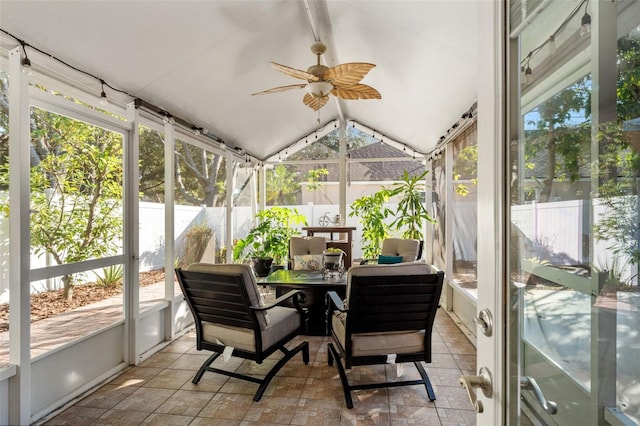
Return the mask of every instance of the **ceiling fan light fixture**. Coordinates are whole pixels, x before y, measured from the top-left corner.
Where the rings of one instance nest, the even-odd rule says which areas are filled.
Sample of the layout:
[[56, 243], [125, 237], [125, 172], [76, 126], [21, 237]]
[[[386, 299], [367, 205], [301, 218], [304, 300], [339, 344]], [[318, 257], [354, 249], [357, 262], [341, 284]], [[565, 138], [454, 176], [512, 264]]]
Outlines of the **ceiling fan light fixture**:
[[305, 89], [309, 94], [315, 97], [323, 97], [329, 95], [334, 86], [330, 83], [325, 81], [319, 81], [317, 82], [312, 82], [308, 83]]

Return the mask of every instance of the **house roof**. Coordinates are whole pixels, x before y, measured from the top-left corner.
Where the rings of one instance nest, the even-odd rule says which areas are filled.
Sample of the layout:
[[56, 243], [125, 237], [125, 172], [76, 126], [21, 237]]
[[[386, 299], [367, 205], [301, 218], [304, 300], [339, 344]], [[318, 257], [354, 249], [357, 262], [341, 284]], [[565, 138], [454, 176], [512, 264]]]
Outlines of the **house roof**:
[[[356, 121], [384, 133], [388, 137], [421, 152], [429, 152], [445, 132], [473, 103], [476, 97], [478, 52], [476, 47], [479, 0], [416, 0], [412, 1], [372, 0], [260, 0], [150, 1], [0, 0], [0, 28], [14, 36], [0, 35], [0, 45], [5, 51], [19, 46], [16, 38], [27, 42], [26, 50], [35, 70], [43, 69], [67, 79], [69, 83], [100, 95], [102, 79], [107, 83], [105, 91], [112, 105], [123, 104], [139, 98], [184, 120], [261, 159], [266, 158], [325, 122], [337, 118]], [[317, 61], [309, 48], [316, 39], [328, 45], [322, 60], [329, 66], [347, 62], [368, 62], [377, 65], [361, 81], [379, 90], [382, 100], [332, 100], [317, 113], [302, 103], [303, 89], [258, 96], [250, 94], [274, 87], [304, 82], [278, 72], [269, 65], [271, 61], [304, 70]], [[80, 71], [76, 71], [54, 59], [63, 61]]]

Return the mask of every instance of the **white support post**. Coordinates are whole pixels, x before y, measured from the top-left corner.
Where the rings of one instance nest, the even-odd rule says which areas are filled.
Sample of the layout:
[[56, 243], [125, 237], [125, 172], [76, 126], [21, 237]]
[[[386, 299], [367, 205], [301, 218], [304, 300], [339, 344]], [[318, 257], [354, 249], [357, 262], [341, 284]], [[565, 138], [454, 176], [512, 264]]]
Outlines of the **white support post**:
[[[432, 218], [436, 218], [433, 206], [433, 162], [427, 160], [425, 168], [428, 172], [425, 178], [425, 207], [427, 211]], [[425, 230], [423, 232], [423, 239], [424, 243], [423, 248], [423, 257], [427, 263], [432, 264], [434, 263], [433, 254], [433, 236], [435, 229], [435, 225], [427, 221]]]
[[[453, 281], [453, 275], [454, 251], [453, 230], [454, 228], [453, 207], [454, 192], [453, 187], [453, 150], [446, 145], [440, 149], [444, 150], [445, 162], [445, 200], [446, 205], [445, 212], [445, 245], [446, 249], [445, 256], [445, 266], [446, 264], [445, 276], [447, 281]], [[452, 291], [447, 291], [446, 298], [447, 310], [453, 310], [453, 295]]]
[[[616, 1], [591, 1], [592, 22], [591, 41], [592, 56], [591, 67], [592, 80], [591, 107], [591, 154], [592, 186], [591, 193], [596, 197], [600, 190], [601, 184], [599, 172], [601, 146], [599, 133], [608, 126], [616, 125], [617, 119], [616, 99], [617, 93], [617, 25], [618, 15]], [[604, 275], [593, 270], [591, 276], [592, 289], [591, 332], [591, 393], [590, 416], [599, 425], [609, 424], [605, 419], [604, 415], [607, 407], [616, 408], [617, 363], [616, 356], [617, 315], [615, 310], [598, 303]], [[591, 264], [595, 263], [595, 238], [592, 231], [589, 238]], [[595, 216], [592, 201], [591, 206], [591, 222]]]
[[[258, 210], [263, 210], [266, 206], [266, 168], [261, 166], [259, 173], [259, 191]], [[254, 216], [255, 218], [255, 213]]]
[[9, 424], [29, 424], [31, 411], [30, 398], [31, 365], [30, 352], [30, 228], [30, 190], [29, 186], [30, 160], [30, 110], [28, 96], [28, 78], [22, 71], [22, 59], [21, 48], [17, 47], [9, 51], [9, 123], [10, 128], [9, 145], [10, 168], [9, 172], [10, 202], [10, 266], [9, 270], [10, 294], [9, 363], [17, 366], [17, 374], [9, 380]]
[[234, 157], [231, 152], [226, 151], [226, 180], [228, 189], [226, 192], [226, 202], [227, 206], [226, 211], [225, 242], [227, 248], [226, 253], [226, 263], [233, 263], [232, 251], [233, 252], [232, 242], [234, 225], [233, 220], [233, 186], [235, 186], [236, 182], [234, 178], [234, 165], [233, 167]]
[[175, 248], [175, 197], [174, 193], [175, 189], [175, 141], [174, 126], [168, 122], [164, 124], [164, 175], [165, 185], [164, 189], [165, 211], [165, 257], [164, 261], [165, 269], [165, 300], [169, 301], [171, 308], [171, 315], [166, 319], [165, 326], [166, 333], [165, 340], [172, 340], [175, 334], [175, 323], [174, 319], [176, 315], [177, 304], [173, 303], [174, 299], [174, 278], [175, 274], [174, 270]]
[[347, 205], [347, 161], [346, 120], [340, 120], [339, 129], [339, 201], [340, 223], [341, 227], [346, 225]]
[[[506, 10], [504, 2], [478, 2], [478, 20], [486, 30], [478, 33], [478, 50], [484, 53], [478, 69], [478, 180], [481, 186], [477, 196], [477, 264], [478, 296], [477, 311], [484, 309], [491, 311], [497, 324], [501, 325], [506, 317], [506, 291], [509, 284], [505, 271], [506, 209], [505, 189], [506, 185], [506, 107], [505, 40], [506, 36], [505, 19]], [[475, 392], [484, 405], [484, 412], [477, 414], [477, 425], [505, 425], [505, 415], [508, 409], [505, 405], [506, 338], [504, 327], [495, 326], [490, 337], [478, 331], [476, 336], [477, 350], [477, 370], [485, 366], [493, 375], [493, 395], [489, 399], [479, 389]]]
[[138, 178], [139, 174], [138, 158], [139, 154], [139, 114], [133, 102], [127, 105], [127, 117], [132, 126], [128, 134], [125, 134], [123, 152], [124, 189], [123, 193], [124, 199], [124, 257], [125, 284], [123, 294], [123, 299], [125, 318], [125, 361], [129, 364], [138, 365], [139, 353], [137, 341], [139, 320], [139, 244], [138, 238], [139, 228], [138, 194], [139, 190]]

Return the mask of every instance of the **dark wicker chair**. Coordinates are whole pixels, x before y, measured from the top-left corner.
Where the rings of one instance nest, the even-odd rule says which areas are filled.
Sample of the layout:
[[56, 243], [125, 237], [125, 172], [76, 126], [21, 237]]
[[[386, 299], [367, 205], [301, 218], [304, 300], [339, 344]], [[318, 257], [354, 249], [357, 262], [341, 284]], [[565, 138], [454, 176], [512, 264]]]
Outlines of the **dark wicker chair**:
[[[191, 382], [197, 385], [206, 370], [260, 384], [253, 401], [259, 401], [270, 382], [280, 369], [297, 353], [301, 351], [305, 365], [309, 362], [308, 342], [303, 342], [290, 350], [284, 346], [306, 329], [306, 313], [298, 304], [298, 290], [290, 291], [267, 306], [262, 301], [254, 275], [248, 265], [232, 264], [193, 264], [186, 268], [176, 270], [178, 281], [195, 320], [197, 349], [215, 352], [202, 365]], [[285, 354], [262, 379], [216, 368], [210, 365], [223, 353], [242, 358], [252, 360], [260, 365], [266, 357], [278, 350]], [[293, 300], [294, 308], [278, 306], [289, 299]]]
[[[331, 366], [336, 361], [348, 409], [353, 407], [351, 390], [404, 386], [420, 384], [425, 385], [430, 401], [436, 400], [435, 395], [427, 374], [421, 362], [431, 363], [431, 339], [432, 329], [443, 285], [444, 273], [421, 261], [391, 265], [357, 265], [348, 270], [347, 299], [343, 302], [335, 292], [329, 292], [327, 296], [328, 305], [327, 320], [333, 340], [328, 346], [328, 362]], [[349, 384], [345, 371], [355, 366], [413, 362], [422, 379], [364, 384]]]

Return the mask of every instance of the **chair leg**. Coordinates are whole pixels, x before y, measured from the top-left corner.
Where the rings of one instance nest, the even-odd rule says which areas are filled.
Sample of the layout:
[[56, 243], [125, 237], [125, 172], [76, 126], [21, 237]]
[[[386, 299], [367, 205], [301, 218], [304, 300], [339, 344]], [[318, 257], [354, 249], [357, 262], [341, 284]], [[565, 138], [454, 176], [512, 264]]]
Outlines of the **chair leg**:
[[303, 356], [303, 360], [307, 365], [309, 361], [309, 355], [308, 342], [305, 341], [301, 343], [292, 350], [287, 350], [284, 346], [279, 349], [284, 353], [284, 355], [261, 381], [258, 390], [254, 396], [253, 400], [257, 402], [262, 398], [264, 392], [272, 379], [285, 364], [296, 354], [302, 350]]
[[197, 384], [203, 376], [204, 372], [208, 370], [209, 366], [222, 354], [215, 351], [202, 365], [196, 374], [192, 381], [193, 384]]
[[335, 359], [342, 385], [345, 398], [346, 404], [349, 409], [353, 408], [353, 403], [352, 398], [350, 392], [350, 386], [346, 374], [339, 356], [335, 348], [332, 343], [328, 343], [328, 349], [329, 354], [328, 356], [330, 366], [332, 357]]
[[436, 397], [431, 383], [427, 373], [421, 363], [421, 362], [418, 361], [414, 362], [414, 363], [420, 374], [424, 382], [430, 401], [435, 401]]

